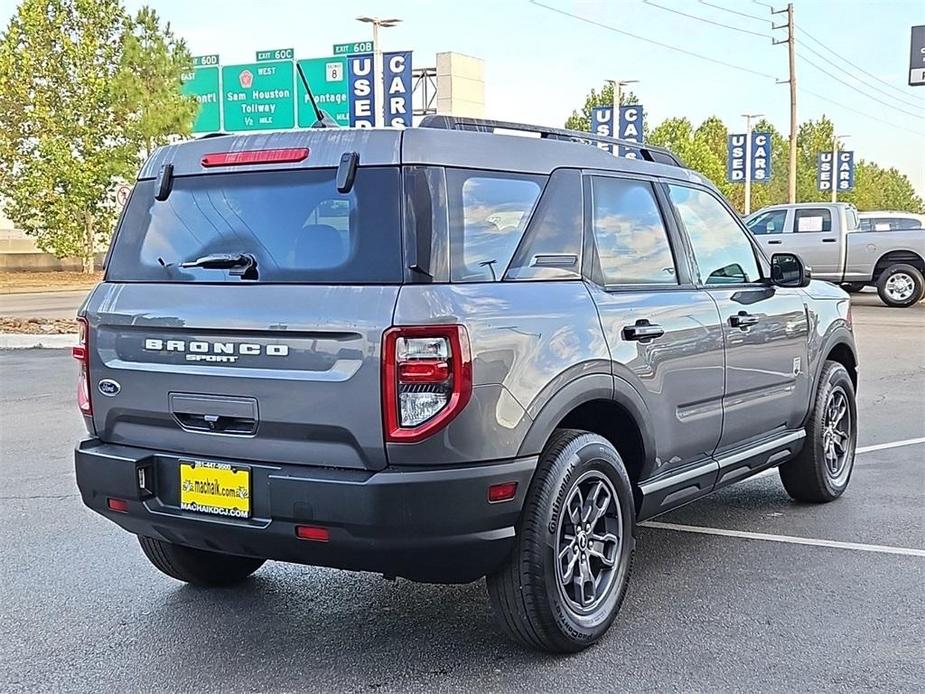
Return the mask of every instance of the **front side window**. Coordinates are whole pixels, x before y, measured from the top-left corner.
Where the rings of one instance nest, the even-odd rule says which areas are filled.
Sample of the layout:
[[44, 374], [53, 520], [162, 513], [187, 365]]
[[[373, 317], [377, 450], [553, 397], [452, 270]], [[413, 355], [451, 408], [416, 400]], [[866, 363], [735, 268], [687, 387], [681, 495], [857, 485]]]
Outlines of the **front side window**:
[[747, 222], [747, 226], [754, 235], [783, 233], [787, 210], [771, 210], [761, 214]]
[[761, 277], [754, 251], [750, 241], [733, 216], [715, 196], [703, 190], [679, 185], [669, 185], [670, 197], [676, 208], [689, 237], [702, 281], [707, 285], [715, 285], [749, 283], [758, 281]]
[[831, 214], [829, 210], [824, 208], [806, 208], [795, 210], [794, 223], [794, 231], [800, 233], [819, 233], [831, 231]]
[[545, 178], [541, 176], [447, 169], [447, 190], [450, 225], [451, 253], [451, 280], [455, 282], [471, 282], [496, 281], [502, 278], [521, 239], [532, 210], [540, 195]]
[[605, 285], [677, 284], [677, 274], [665, 226], [651, 184], [644, 181], [595, 176], [592, 180], [592, 226], [602, 280]]

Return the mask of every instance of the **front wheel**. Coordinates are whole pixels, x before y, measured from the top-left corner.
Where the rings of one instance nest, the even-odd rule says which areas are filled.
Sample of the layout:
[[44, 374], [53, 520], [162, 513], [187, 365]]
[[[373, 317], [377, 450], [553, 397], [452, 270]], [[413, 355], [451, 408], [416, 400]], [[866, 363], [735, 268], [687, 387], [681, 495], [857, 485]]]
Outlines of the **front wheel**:
[[781, 480], [788, 494], [795, 500], [818, 503], [831, 501], [841, 496], [847, 487], [853, 469], [857, 435], [857, 412], [854, 387], [847, 370], [842, 364], [827, 360], [822, 370], [813, 409], [806, 428], [807, 436], [803, 449], [797, 457], [779, 467]]
[[487, 587], [499, 623], [508, 635], [528, 646], [550, 652], [577, 652], [595, 643], [605, 633], [617, 615], [626, 592], [633, 557], [635, 507], [630, 481], [618, 451], [604, 438], [584, 431], [558, 430], [545, 447], [529, 490], [511, 556], [500, 570], [487, 578]]
[[925, 281], [921, 272], [912, 265], [899, 263], [891, 266], [881, 273], [877, 283], [878, 292], [881, 299], [887, 306], [906, 308], [919, 302], [925, 294]]
[[143, 552], [152, 564], [163, 573], [178, 580], [202, 587], [223, 587], [235, 585], [243, 581], [263, 565], [265, 560], [225, 554], [192, 548], [148, 537], [139, 536], [138, 539]]

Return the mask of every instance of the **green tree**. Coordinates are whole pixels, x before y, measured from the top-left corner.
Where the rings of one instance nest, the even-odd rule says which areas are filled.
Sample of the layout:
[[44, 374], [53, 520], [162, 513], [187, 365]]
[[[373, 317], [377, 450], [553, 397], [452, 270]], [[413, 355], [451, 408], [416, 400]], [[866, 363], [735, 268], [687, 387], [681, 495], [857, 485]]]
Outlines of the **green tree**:
[[156, 11], [143, 6], [133, 18], [126, 18], [122, 42], [122, 56], [113, 86], [126, 118], [126, 137], [140, 144], [145, 158], [157, 147], [168, 142], [171, 136], [185, 136], [191, 134], [192, 124], [198, 110], [198, 104], [194, 97], [182, 95], [183, 75], [192, 70], [192, 61], [184, 41], [175, 36], [169, 23], [162, 27]]
[[[612, 83], [606, 83], [599, 92], [593, 89], [586, 98], [585, 103], [580, 112], [575, 110], [565, 123], [565, 127], [573, 130], [590, 131], [591, 125], [591, 108], [604, 106], [613, 107], [614, 90]], [[637, 96], [631, 91], [620, 91], [620, 105], [638, 104]]]
[[691, 123], [686, 117], [667, 119], [653, 129], [645, 140], [651, 144], [668, 148], [678, 156], [687, 167], [702, 174], [718, 186], [723, 185], [725, 181], [725, 153], [721, 156], [710, 148], [707, 138], [698, 136]]
[[[125, 51], [136, 37], [145, 37], [149, 28], [136, 29], [135, 23], [126, 17], [119, 0], [23, 0], [0, 37], [0, 112], [5, 116], [0, 132], [0, 188], [6, 214], [17, 226], [36, 238], [38, 247], [56, 255], [81, 257], [85, 271], [92, 271], [94, 255], [110, 235], [115, 213], [111, 192], [114, 181], [132, 177], [145, 150], [171, 131], [189, 132], [169, 119], [162, 125], [147, 112], [157, 110], [153, 101], [138, 103], [121, 78], [129, 69], [143, 75], [157, 74], [157, 69], [148, 70], [141, 50]], [[172, 62], [180, 74], [188, 59], [182, 44], [174, 43], [176, 53], [183, 54]], [[165, 80], [165, 90], [178, 89], [178, 76]]]

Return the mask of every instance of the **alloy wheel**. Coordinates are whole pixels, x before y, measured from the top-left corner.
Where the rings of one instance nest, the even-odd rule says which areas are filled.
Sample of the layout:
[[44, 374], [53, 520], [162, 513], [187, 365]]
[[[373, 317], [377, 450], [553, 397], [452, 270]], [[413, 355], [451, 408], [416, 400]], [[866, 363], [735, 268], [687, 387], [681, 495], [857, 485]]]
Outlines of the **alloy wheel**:
[[853, 424], [847, 395], [841, 386], [836, 386], [830, 393], [826, 401], [823, 414], [822, 440], [826, 471], [833, 482], [840, 483], [849, 470], [848, 462], [851, 454], [852, 428]]
[[608, 595], [618, 573], [618, 564], [623, 540], [621, 526], [621, 507], [613, 485], [603, 472], [590, 470], [579, 477], [570, 488], [560, 517], [557, 535], [557, 563], [556, 570], [560, 592], [570, 608], [578, 614], [587, 614], [595, 610]]

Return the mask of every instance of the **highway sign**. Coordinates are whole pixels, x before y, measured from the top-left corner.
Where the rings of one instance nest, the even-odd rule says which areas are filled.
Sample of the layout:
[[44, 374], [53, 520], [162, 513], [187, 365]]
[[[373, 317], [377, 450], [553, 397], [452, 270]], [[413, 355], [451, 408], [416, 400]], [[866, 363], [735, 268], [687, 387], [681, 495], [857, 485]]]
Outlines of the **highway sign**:
[[[328, 113], [339, 125], [346, 126], [350, 125], [348, 87], [346, 57], [332, 57], [326, 58], [299, 60], [298, 64], [301, 68], [310, 86], [318, 107]], [[303, 128], [311, 127], [316, 117], [301, 79], [296, 78], [296, 85], [298, 120], [298, 127]]]
[[925, 85], [925, 25], [912, 26], [911, 33], [910, 63], [909, 86], [920, 86]]
[[374, 45], [373, 41], [364, 41], [360, 42], [352, 42], [336, 44], [333, 45], [333, 53], [335, 56], [359, 54], [360, 53], [371, 53], [374, 49]]
[[292, 60], [294, 57], [294, 49], [290, 48], [285, 49], [278, 49], [259, 51], [256, 52], [256, 61], [261, 62], [283, 60]]
[[217, 66], [211, 67], [198, 67], [183, 76], [183, 93], [195, 97], [199, 105], [199, 110], [193, 124], [193, 133], [217, 132], [221, 130], [221, 113], [219, 71]]
[[295, 123], [294, 64], [291, 60], [228, 66], [222, 67], [224, 129], [229, 132], [294, 128]]
[[195, 56], [192, 58], [194, 67], [198, 67], [217, 66], [219, 63], [219, 54], [211, 54], [207, 55]]

